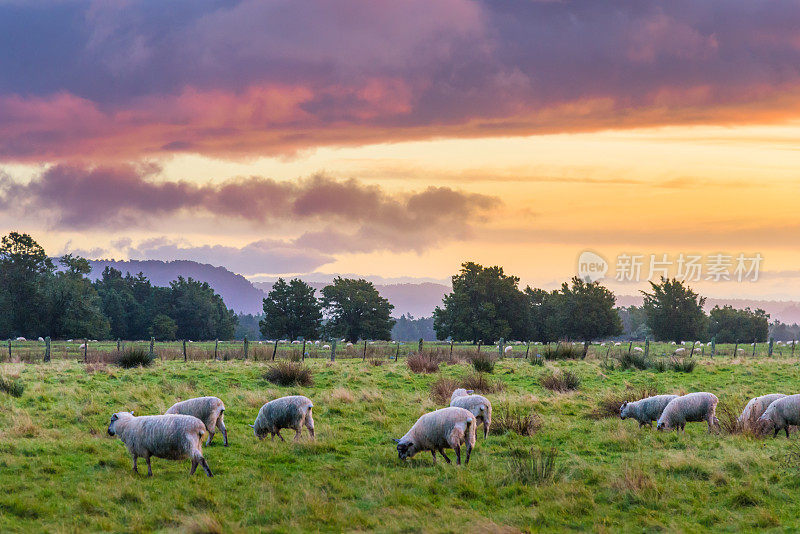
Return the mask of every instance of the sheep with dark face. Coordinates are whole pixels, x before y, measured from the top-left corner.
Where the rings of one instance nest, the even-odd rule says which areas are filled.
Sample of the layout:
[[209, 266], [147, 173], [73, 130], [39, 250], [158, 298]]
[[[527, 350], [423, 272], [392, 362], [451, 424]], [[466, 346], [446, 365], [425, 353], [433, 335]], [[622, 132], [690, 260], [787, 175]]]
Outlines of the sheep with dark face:
[[178, 414], [191, 415], [203, 421], [209, 434], [206, 445], [210, 444], [215, 434], [217, 427], [223, 434], [224, 446], [228, 447], [227, 431], [223, 420], [225, 408], [223, 401], [217, 397], [209, 396], [190, 399], [176, 403], [167, 410], [164, 414]]
[[484, 435], [485, 439], [488, 435], [489, 429], [491, 424], [492, 406], [489, 400], [480, 395], [475, 395], [473, 390], [467, 390], [463, 388], [458, 388], [452, 392], [450, 407], [460, 407], [468, 410], [475, 416], [477, 421], [483, 425]]
[[435, 464], [437, 451], [443, 456], [447, 463], [452, 463], [443, 449], [448, 448], [454, 449], [459, 466], [461, 462], [461, 445], [466, 445], [466, 454], [465, 465], [467, 465], [476, 440], [476, 418], [470, 411], [459, 407], [448, 407], [422, 415], [403, 437], [395, 440], [399, 457], [402, 460], [412, 457], [422, 451], [431, 451]]
[[285, 428], [296, 430], [295, 441], [299, 440], [303, 426], [307, 427], [312, 440], [315, 439], [314, 423], [312, 414], [313, 402], [305, 396], [287, 396], [268, 402], [262, 406], [254, 423], [251, 427], [254, 431], [255, 436], [262, 440], [269, 433], [274, 441], [275, 434], [283, 441], [285, 441], [279, 431]]
[[126, 446], [133, 459], [133, 470], [138, 473], [137, 461], [139, 457], [144, 457], [148, 467], [148, 476], [152, 476], [152, 471], [150, 458], [154, 456], [160, 458], [176, 460], [191, 459], [192, 463], [190, 475], [194, 474], [198, 464], [202, 466], [208, 477], [213, 476], [207, 463], [202, 454], [201, 439], [206, 431], [204, 423], [195, 417], [187, 415], [159, 415], [135, 417], [132, 412], [119, 412], [112, 415], [107, 433], [112, 436], [118, 436]]
[[788, 439], [789, 435], [789, 426], [796, 425], [800, 425], [800, 394], [796, 394], [782, 397], [776, 400], [771, 403], [757, 421], [758, 428], [762, 433], [766, 433], [772, 430], [774, 431], [773, 437], [776, 437], [780, 430], [784, 430]]
[[786, 394], [775, 393], [752, 398], [747, 404], [741, 414], [737, 419], [737, 425], [744, 430], [758, 430], [758, 420], [770, 405], [776, 400], [786, 397]]
[[715, 427], [719, 429], [719, 422], [715, 415], [718, 399], [714, 394], [705, 392], [695, 392], [671, 400], [664, 409], [657, 423], [657, 430], [685, 430], [685, 422], [698, 422], [707, 421], [710, 433]]
[[646, 425], [652, 428], [652, 422], [658, 420], [667, 405], [671, 401], [678, 397], [678, 395], [658, 395], [631, 402], [624, 402], [620, 408], [620, 419], [632, 418], [639, 422], [640, 428]]

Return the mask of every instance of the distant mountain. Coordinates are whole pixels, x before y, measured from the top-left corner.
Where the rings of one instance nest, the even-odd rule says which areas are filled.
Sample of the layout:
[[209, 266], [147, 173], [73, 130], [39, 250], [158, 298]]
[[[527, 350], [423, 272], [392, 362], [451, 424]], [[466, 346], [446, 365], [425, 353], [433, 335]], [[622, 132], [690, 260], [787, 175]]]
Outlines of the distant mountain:
[[237, 312], [257, 314], [262, 312], [262, 303], [265, 293], [253, 286], [249, 280], [224, 268], [187, 260], [166, 261], [156, 260], [134, 260], [126, 261], [104, 260], [90, 260], [92, 270], [90, 277], [94, 279], [100, 278], [105, 267], [110, 266], [120, 271], [124, 274], [129, 272], [134, 275], [141, 272], [148, 277], [153, 285], [160, 286], [168, 286], [170, 282], [181, 276], [209, 283], [212, 288], [223, 297], [225, 304]]

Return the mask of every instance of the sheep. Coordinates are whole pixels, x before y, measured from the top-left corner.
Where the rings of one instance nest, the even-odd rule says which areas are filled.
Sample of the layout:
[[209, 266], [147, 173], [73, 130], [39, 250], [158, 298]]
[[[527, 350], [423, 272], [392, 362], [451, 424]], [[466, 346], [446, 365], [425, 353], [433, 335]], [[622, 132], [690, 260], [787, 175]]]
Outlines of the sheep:
[[621, 342], [616, 342], [615, 341], [614, 346], [621, 346]]
[[624, 402], [620, 408], [620, 419], [632, 418], [639, 422], [640, 429], [647, 424], [652, 429], [652, 421], [657, 421], [669, 402], [679, 397], [676, 395], [657, 395], [632, 402]]
[[214, 476], [202, 454], [201, 439], [206, 430], [204, 423], [194, 416], [172, 414], [134, 417], [133, 412], [119, 412], [112, 415], [107, 433], [112, 436], [118, 436], [133, 457], [133, 471], [138, 473], [137, 461], [140, 456], [145, 458], [148, 469], [148, 476], [152, 476], [151, 456], [174, 460], [192, 459], [190, 475], [194, 474], [198, 464], [202, 466], [208, 477]]
[[773, 437], [776, 437], [780, 430], [784, 430], [788, 439], [789, 435], [789, 425], [800, 425], [800, 393], [795, 395], [785, 396], [774, 401], [770, 404], [762, 415], [757, 419], [758, 428], [764, 433], [774, 430]]
[[509, 346], [506, 346], [504, 349], [504, 353], [507, 354], [513, 350], [513, 347]]
[[644, 349], [641, 347], [634, 347], [633, 350], [639, 352], [644, 352]]
[[261, 440], [269, 433], [274, 441], [275, 434], [283, 441], [285, 441], [280, 433], [280, 429], [289, 428], [296, 431], [295, 441], [299, 440], [302, 428], [305, 424], [309, 432], [311, 439], [315, 439], [314, 423], [312, 413], [313, 403], [306, 396], [287, 396], [270, 401], [262, 406], [253, 425], [249, 425], [254, 431], [255, 436]]
[[452, 392], [450, 406], [463, 408], [469, 410], [483, 426], [484, 434], [484, 438], [487, 438], [491, 422], [492, 406], [490, 401], [481, 395], [475, 395], [473, 390], [467, 390], [463, 388], [458, 388]]
[[753, 398], [748, 402], [741, 414], [737, 419], [737, 425], [743, 429], [751, 429], [755, 430], [757, 427], [756, 423], [772, 402], [787, 396], [784, 394], [778, 393], [774, 393]]
[[38, 341], [40, 342], [44, 342], [45, 341], [43, 337], [39, 336], [41, 337], [38, 337]]
[[353, 347], [353, 343], [352, 342], [348, 342], [346, 345], [346, 347]]
[[322, 349], [330, 349], [331, 347], [330, 345], [326, 344], [322, 346]]
[[25, 337], [20, 336], [15, 339], [15, 341], [27, 341]]
[[676, 353], [681, 353], [686, 351], [686, 349], [684, 348], [678, 348], [673, 352]]
[[718, 399], [714, 394], [705, 392], [695, 392], [675, 398], [667, 404], [658, 420], [657, 425], [657, 430], [669, 430], [673, 429], [685, 431], [685, 423], [707, 421], [710, 433], [714, 427], [719, 428], [719, 422], [715, 415]]
[[224, 422], [224, 415], [225, 407], [223, 401], [217, 397], [209, 396], [196, 398], [190, 399], [181, 402], [177, 402], [168, 409], [164, 414], [178, 414], [191, 415], [203, 421], [209, 434], [209, 436], [205, 444], [210, 445], [217, 428], [223, 432], [224, 446], [228, 447], [227, 431]]
[[452, 463], [444, 451], [445, 448], [452, 448], [456, 454], [456, 465], [461, 465], [461, 445], [466, 443], [466, 452], [465, 465], [467, 465], [476, 440], [476, 418], [470, 411], [459, 407], [447, 407], [422, 415], [405, 435], [398, 439], [394, 439], [400, 460], [413, 457], [419, 452], [429, 450], [432, 454], [435, 465], [437, 451], [442, 455], [447, 463]]

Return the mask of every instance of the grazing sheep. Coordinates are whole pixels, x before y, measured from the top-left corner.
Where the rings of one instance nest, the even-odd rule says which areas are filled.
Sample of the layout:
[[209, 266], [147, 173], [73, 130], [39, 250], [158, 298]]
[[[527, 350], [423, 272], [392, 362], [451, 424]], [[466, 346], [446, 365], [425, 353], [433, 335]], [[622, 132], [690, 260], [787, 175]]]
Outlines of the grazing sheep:
[[39, 336], [41, 337], [38, 337], [38, 341], [40, 342], [44, 342], [45, 341], [43, 337]]
[[348, 342], [346, 345], [346, 347], [353, 347], [353, 343], [352, 342]]
[[633, 350], [639, 352], [644, 352], [644, 349], [641, 347], [634, 347]]
[[506, 346], [504, 349], [504, 353], [506, 353], [506, 354], [512, 351], [513, 349], [514, 348], [510, 346]]
[[217, 397], [209, 396], [203, 397], [195, 398], [176, 403], [167, 410], [164, 414], [178, 414], [191, 415], [203, 421], [209, 434], [206, 445], [210, 444], [215, 434], [217, 428], [223, 432], [224, 446], [228, 447], [227, 431], [223, 420], [225, 408], [223, 401]]
[[330, 349], [331, 347], [330, 345], [326, 344], [322, 346], [322, 349]]
[[463, 388], [458, 388], [452, 393], [450, 406], [464, 408], [471, 412], [479, 422], [483, 425], [485, 439], [487, 437], [491, 423], [492, 406], [489, 400], [480, 395], [475, 395], [473, 390], [467, 390]]
[[681, 353], [686, 351], [686, 349], [684, 348], [678, 348], [673, 352], [677, 353]]
[[785, 396], [773, 401], [767, 408], [757, 421], [760, 431], [764, 433], [774, 430], [773, 437], [776, 437], [780, 430], [785, 430], [786, 437], [789, 438], [789, 426], [794, 425], [800, 425], [800, 393], [795, 395]]
[[775, 393], [752, 398], [747, 404], [741, 414], [737, 419], [737, 425], [741, 428], [755, 430], [757, 427], [757, 421], [773, 401], [786, 397], [786, 394]]
[[288, 396], [270, 401], [262, 406], [253, 425], [248, 425], [254, 429], [255, 436], [263, 440], [269, 432], [273, 440], [276, 434], [282, 441], [286, 440], [280, 435], [280, 429], [289, 428], [296, 431], [295, 441], [299, 440], [304, 424], [308, 429], [311, 439], [315, 439], [314, 424], [312, 413], [313, 403], [306, 396], [297, 396]]
[[422, 415], [404, 436], [394, 440], [397, 444], [398, 455], [401, 460], [412, 457], [419, 452], [428, 450], [432, 453], [435, 464], [437, 451], [442, 455], [447, 463], [452, 463], [443, 450], [450, 447], [456, 452], [457, 465], [461, 464], [461, 445], [466, 443], [466, 454], [465, 465], [467, 465], [476, 440], [476, 427], [477, 423], [474, 415], [468, 410], [458, 407], [444, 408]]
[[652, 421], [658, 421], [665, 408], [670, 402], [678, 397], [678, 395], [657, 395], [632, 402], [624, 402], [620, 408], [620, 419], [632, 418], [639, 422], [640, 428], [647, 425], [652, 429]]
[[695, 392], [675, 398], [667, 404], [658, 420], [657, 425], [658, 430], [685, 430], [685, 422], [698, 422], [707, 421], [710, 433], [714, 427], [719, 427], [719, 422], [715, 415], [715, 410], [719, 400], [714, 394], [705, 392]]
[[194, 474], [198, 464], [202, 466], [209, 478], [213, 476], [209, 467], [202, 454], [201, 439], [206, 430], [202, 421], [193, 416], [173, 414], [135, 417], [132, 412], [119, 412], [112, 415], [107, 433], [112, 436], [118, 436], [126, 446], [133, 459], [133, 470], [138, 473], [137, 461], [139, 457], [145, 457], [148, 469], [148, 476], [152, 476], [152, 471], [150, 458], [154, 456], [160, 458], [176, 460], [191, 459], [192, 463], [190, 475]]

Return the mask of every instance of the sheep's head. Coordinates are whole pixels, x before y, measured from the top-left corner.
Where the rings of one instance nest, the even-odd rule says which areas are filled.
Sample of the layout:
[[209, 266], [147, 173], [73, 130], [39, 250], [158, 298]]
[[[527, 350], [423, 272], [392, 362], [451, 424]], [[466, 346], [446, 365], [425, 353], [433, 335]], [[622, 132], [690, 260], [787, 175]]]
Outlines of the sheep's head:
[[249, 425], [252, 429], [253, 427], [254, 434], [259, 440], [263, 440], [266, 436], [267, 432], [266, 429], [262, 428], [257, 428], [252, 424]]
[[756, 433], [760, 435], [764, 435], [774, 430], [775, 424], [771, 417], [769, 417], [769, 413], [767, 411], [758, 418], [753, 426]]
[[657, 430], [662, 431], [670, 430], [671, 428], [669, 424], [665, 421], [658, 421], [657, 426]]
[[393, 439], [397, 444], [397, 448], [399, 459], [404, 460], [412, 457], [418, 452], [414, 443], [409, 441], [403, 441], [400, 439]]
[[620, 418], [624, 420], [625, 419], [630, 416], [630, 414], [628, 408], [628, 404], [630, 404], [626, 401], [621, 405], [620, 410]]
[[109, 426], [107, 431], [110, 436], [115, 436], [117, 432], [116, 428], [118, 420], [129, 418], [133, 416], [133, 411], [129, 412], [122, 412], [114, 413], [111, 418]]

